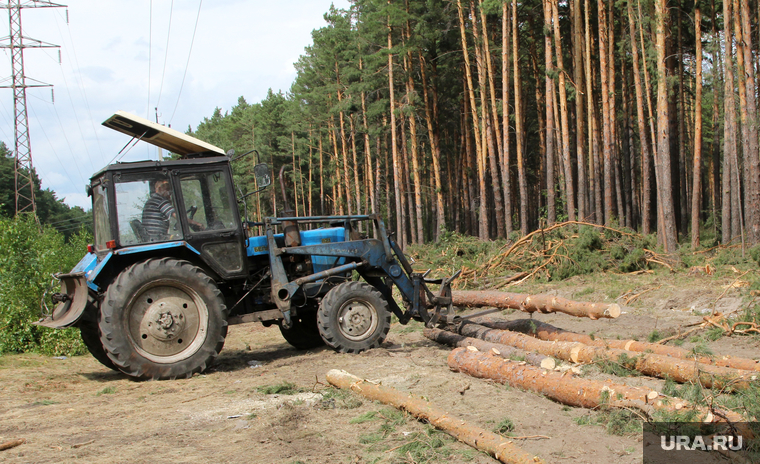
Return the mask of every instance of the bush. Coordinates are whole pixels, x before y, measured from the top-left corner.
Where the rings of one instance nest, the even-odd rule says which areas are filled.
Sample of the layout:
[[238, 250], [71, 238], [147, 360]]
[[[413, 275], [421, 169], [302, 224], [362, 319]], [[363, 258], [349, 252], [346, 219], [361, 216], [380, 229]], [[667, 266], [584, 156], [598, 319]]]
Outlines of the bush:
[[40, 302], [52, 279], [53, 273], [70, 271], [86, 252], [86, 246], [92, 239], [88, 233], [84, 232], [73, 235], [67, 243], [61, 233], [51, 227], [40, 228], [33, 215], [25, 214], [12, 219], [0, 217], [0, 354], [6, 353], [37, 352], [48, 355], [70, 355], [81, 354], [86, 351], [82, 343], [77, 329], [53, 330], [31, 324], [40, 318]]

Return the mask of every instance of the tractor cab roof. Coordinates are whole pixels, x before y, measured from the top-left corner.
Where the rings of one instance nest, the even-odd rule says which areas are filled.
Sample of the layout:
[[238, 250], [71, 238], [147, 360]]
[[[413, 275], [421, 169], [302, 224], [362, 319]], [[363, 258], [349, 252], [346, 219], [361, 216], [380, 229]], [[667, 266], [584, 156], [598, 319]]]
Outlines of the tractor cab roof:
[[173, 129], [123, 111], [117, 111], [115, 114], [102, 123], [106, 127], [128, 135], [139, 140], [145, 141], [153, 145], [179, 155], [183, 158], [179, 160], [120, 162], [105, 167], [92, 176], [93, 180], [107, 171], [122, 170], [137, 170], [154, 167], [181, 165], [198, 165], [228, 162], [229, 158], [224, 151], [220, 148]]

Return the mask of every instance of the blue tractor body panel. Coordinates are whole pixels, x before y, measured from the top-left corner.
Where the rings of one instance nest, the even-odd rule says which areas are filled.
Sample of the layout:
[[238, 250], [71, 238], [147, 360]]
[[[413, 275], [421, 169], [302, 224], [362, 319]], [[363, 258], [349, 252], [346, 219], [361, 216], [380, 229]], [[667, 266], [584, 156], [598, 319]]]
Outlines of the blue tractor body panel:
[[[346, 241], [346, 229], [343, 227], [335, 227], [322, 229], [304, 230], [300, 230], [301, 246], [313, 245], [342, 242]], [[248, 256], [269, 256], [269, 249], [266, 236], [257, 236], [248, 238], [246, 251]], [[315, 273], [324, 271], [331, 268], [345, 263], [345, 258], [337, 258], [334, 256], [318, 256], [312, 255], [311, 258], [313, 269]], [[275, 242], [282, 243], [284, 239], [284, 234], [274, 234]]]

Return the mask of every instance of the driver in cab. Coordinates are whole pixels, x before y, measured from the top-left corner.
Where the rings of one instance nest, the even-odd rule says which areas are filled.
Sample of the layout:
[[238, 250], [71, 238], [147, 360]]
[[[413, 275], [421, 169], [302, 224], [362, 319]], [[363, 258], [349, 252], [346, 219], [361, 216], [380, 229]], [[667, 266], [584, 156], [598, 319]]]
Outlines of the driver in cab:
[[[171, 217], [177, 218], [175, 209], [171, 201], [171, 188], [168, 179], [162, 179], [154, 182], [153, 192], [143, 207], [142, 220], [143, 227], [151, 239], [151, 241], [164, 240], [169, 238], [168, 231]], [[206, 229], [204, 225], [192, 219], [187, 218], [189, 224], [192, 229], [201, 231]]]

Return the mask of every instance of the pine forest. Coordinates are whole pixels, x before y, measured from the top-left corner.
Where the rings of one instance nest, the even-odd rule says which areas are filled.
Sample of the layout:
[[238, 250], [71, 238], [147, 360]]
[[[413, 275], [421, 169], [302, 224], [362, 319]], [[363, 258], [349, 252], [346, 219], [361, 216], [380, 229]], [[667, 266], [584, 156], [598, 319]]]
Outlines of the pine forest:
[[[760, 68], [760, 9], [757, 1], [630, 0], [615, 2], [599, 0], [353, 0], [350, 10], [331, 9], [296, 65], [297, 76], [288, 93], [271, 92], [260, 103], [250, 104], [242, 97], [228, 112], [218, 108], [190, 134], [239, 153], [256, 148], [258, 156], [235, 165], [237, 179], [244, 190], [254, 191], [252, 167], [256, 160], [270, 164], [275, 179], [282, 168], [290, 206], [298, 215], [379, 213], [402, 245], [435, 241], [448, 230], [487, 239], [514, 238], [564, 220], [631, 228], [656, 237], [666, 253], [680, 246], [700, 246], [700, 230], [723, 243], [760, 243], [760, 169], [756, 69]], [[282, 214], [282, 187], [276, 182], [264, 194], [249, 197], [250, 216]]]

